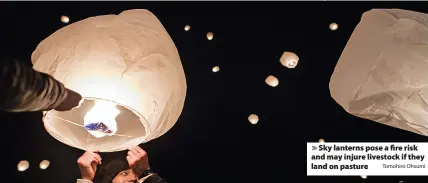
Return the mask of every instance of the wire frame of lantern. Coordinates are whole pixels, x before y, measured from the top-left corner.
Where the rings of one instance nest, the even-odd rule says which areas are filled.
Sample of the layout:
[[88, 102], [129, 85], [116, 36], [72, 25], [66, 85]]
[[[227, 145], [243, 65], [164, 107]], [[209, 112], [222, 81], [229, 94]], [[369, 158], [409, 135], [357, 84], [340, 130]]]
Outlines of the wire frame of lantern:
[[190, 25], [186, 25], [184, 29], [185, 31], [189, 31], [191, 29]]
[[208, 40], [212, 40], [214, 36], [215, 35], [211, 32], [208, 32], [206, 36]]
[[44, 160], [40, 162], [39, 167], [40, 169], [44, 170], [48, 168], [50, 164], [50, 161], [46, 160]]
[[279, 81], [275, 76], [271, 75], [269, 76], [265, 79], [266, 84], [267, 84], [272, 87], [275, 87], [279, 85]]
[[249, 122], [254, 125], [258, 123], [259, 119], [258, 115], [254, 114], [251, 114], [248, 118]]
[[68, 18], [70, 17], [65, 16], [61, 16], [60, 20], [61, 18], [61, 22], [66, 23], [68, 23], [70, 19]]
[[29, 162], [27, 160], [23, 160], [21, 161], [17, 164], [17, 168], [19, 172], [20, 170], [21, 172], [26, 171], [29, 167]]
[[338, 24], [336, 23], [331, 23], [329, 26], [330, 30], [334, 31], [338, 29]]
[[212, 72], [217, 72], [221, 69], [220, 68], [219, 66], [215, 66], [212, 68]]
[[111, 152], [120, 151], [149, 141], [161, 136], [174, 126], [183, 109], [187, 86], [184, 72], [178, 52], [173, 41], [157, 17], [148, 10], [128, 10], [116, 15], [108, 15], [92, 17], [69, 25], [57, 31], [41, 42], [31, 56], [34, 69], [51, 75], [69, 88], [81, 94], [85, 100], [79, 108], [63, 112], [53, 110], [44, 113], [43, 119], [45, 128], [51, 136], [67, 145], [84, 150], [98, 150], [102, 152]]
[[280, 63], [284, 66], [288, 68], [295, 68], [297, 65], [299, 61], [299, 58], [295, 53], [291, 52], [284, 52], [280, 59]]

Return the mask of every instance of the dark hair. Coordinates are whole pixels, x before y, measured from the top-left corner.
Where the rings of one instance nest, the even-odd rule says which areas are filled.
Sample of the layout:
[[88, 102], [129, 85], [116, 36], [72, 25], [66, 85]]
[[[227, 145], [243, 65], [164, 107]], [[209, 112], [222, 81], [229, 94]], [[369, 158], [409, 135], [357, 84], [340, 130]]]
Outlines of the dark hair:
[[116, 159], [111, 161], [106, 164], [102, 164], [99, 168], [94, 179], [94, 183], [112, 183], [113, 179], [122, 171], [130, 169], [129, 165], [126, 159], [121, 159], [123, 158], [119, 159]]

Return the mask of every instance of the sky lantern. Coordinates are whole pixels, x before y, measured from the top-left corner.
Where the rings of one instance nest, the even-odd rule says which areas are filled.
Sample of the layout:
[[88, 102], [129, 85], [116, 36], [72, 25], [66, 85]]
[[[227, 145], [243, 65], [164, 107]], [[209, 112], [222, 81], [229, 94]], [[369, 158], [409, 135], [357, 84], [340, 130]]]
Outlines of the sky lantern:
[[398, 9], [373, 9], [363, 14], [361, 20], [355, 29], [342, 53], [331, 77], [329, 87], [332, 98], [350, 114], [386, 125], [422, 135], [428, 136], [428, 113], [426, 100], [428, 96], [425, 88], [428, 84], [427, 69], [428, 47], [422, 45], [427, 39], [428, 31], [427, 24], [416, 20], [428, 20], [428, 14]]
[[41, 161], [39, 165], [40, 169], [44, 170], [48, 168], [50, 164], [51, 163], [47, 160], [42, 160], [44, 161]]
[[61, 22], [66, 23], [70, 22], [69, 21], [69, 17], [65, 16], [61, 16]]
[[215, 35], [211, 32], [208, 32], [207, 35], [206, 35], [208, 40], [212, 40], [214, 36]]
[[128, 10], [116, 15], [108, 15], [92, 17], [69, 25], [57, 31], [41, 42], [32, 54], [32, 61], [34, 69], [51, 75], [60, 81], [67, 87], [81, 94], [85, 100], [79, 108], [64, 112], [59, 112], [54, 110], [45, 112], [43, 119], [45, 128], [50, 135], [67, 145], [84, 150], [99, 150], [103, 152], [109, 152], [120, 151], [152, 140], [161, 136], [174, 126], [182, 111], [186, 94], [187, 85], [185, 75], [177, 49], [168, 33], [154, 14], [147, 10]]
[[255, 114], [251, 114], [248, 118], [249, 122], [252, 124], [257, 124], [259, 120], [259, 117]]
[[336, 23], [331, 23], [329, 26], [330, 30], [334, 31], [338, 29], [338, 24]]
[[363, 179], [367, 179], [367, 176], [365, 175], [361, 175], [362, 180]]
[[220, 69], [220, 67], [218, 66], [214, 66], [212, 69], [213, 72], [218, 72]]
[[267, 84], [272, 87], [275, 87], [279, 85], [279, 81], [275, 76], [271, 75], [269, 76], [265, 79], [266, 84]]
[[20, 172], [26, 171], [29, 167], [29, 162], [25, 160], [23, 160], [19, 162], [17, 166], [18, 171], [22, 171]]
[[321, 138], [320, 140], [319, 138], [319, 143], [324, 143], [325, 141], [325, 140]]
[[284, 66], [288, 68], [295, 68], [297, 66], [299, 59], [299, 58], [295, 53], [291, 52], [284, 52], [280, 59], [280, 63]]
[[191, 25], [186, 25], [184, 29], [186, 30], [184, 31], [189, 31], [191, 27], [189, 26]]

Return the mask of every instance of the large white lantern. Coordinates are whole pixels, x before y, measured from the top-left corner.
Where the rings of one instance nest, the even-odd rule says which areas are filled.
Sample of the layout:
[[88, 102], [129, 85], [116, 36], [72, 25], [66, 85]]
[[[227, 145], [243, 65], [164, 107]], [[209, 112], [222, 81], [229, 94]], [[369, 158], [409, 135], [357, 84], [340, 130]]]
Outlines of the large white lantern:
[[330, 90], [332, 98], [348, 112], [354, 115], [397, 128], [428, 136], [428, 110], [427, 106], [428, 96], [428, 28], [428, 14], [396, 9], [376, 9], [364, 13], [360, 22], [357, 26], [349, 40], [337, 64], [330, 81]]
[[146, 10], [129, 10], [116, 15], [109, 15], [93, 17], [71, 24], [57, 31], [41, 42], [32, 55], [32, 61], [36, 70], [47, 73], [64, 83], [65, 86], [80, 93], [85, 100], [80, 107], [71, 111], [61, 112], [53, 110], [45, 113], [44, 124], [47, 131], [56, 139], [68, 145], [84, 150], [99, 150], [103, 152], [110, 152], [123, 150], [154, 139], [166, 133], [177, 121], [182, 111], [186, 93], [186, 82], [183, 69], [177, 49], [167, 32], [155, 15]]

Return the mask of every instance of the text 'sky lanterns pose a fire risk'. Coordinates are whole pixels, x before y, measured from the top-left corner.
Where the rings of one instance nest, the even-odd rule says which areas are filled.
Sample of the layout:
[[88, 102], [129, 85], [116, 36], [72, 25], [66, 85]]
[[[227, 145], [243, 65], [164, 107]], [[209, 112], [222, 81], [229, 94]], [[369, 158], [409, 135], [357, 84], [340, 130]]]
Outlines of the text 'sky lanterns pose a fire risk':
[[41, 42], [31, 56], [35, 70], [48, 73], [63, 83], [67, 87], [80, 93], [86, 99], [79, 108], [64, 112], [59, 112], [54, 110], [46, 112], [43, 120], [46, 130], [58, 140], [68, 145], [84, 150], [99, 150], [103, 152], [111, 152], [123, 150], [154, 139], [164, 134], [176, 123], [183, 109], [187, 86], [185, 76], [178, 52], [171, 38], [156, 16], [146, 10], [127, 10], [118, 15], [109, 15], [93, 17], [71, 24], [57, 31]]
[[360, 22], [357, 26], [349, 40], [337, 64], [330, 81], [330, 89], [332, 98], [348, 112], [354, 115], [397, 128], [428, 136], [428, 62], [428, 14], [396, 9], [376, 9], [364, 13]]

